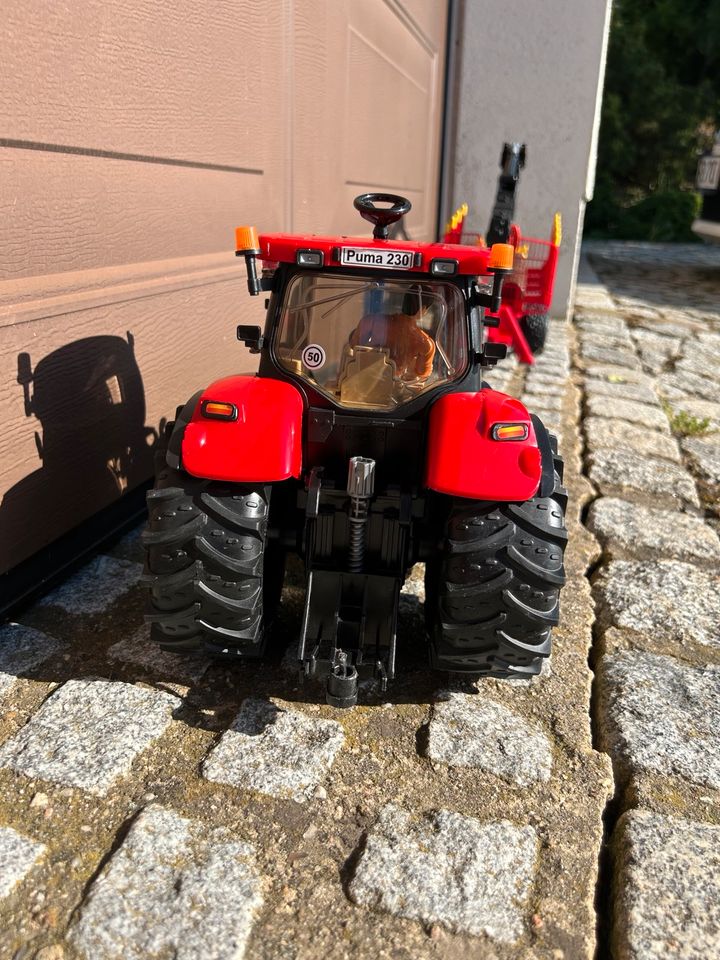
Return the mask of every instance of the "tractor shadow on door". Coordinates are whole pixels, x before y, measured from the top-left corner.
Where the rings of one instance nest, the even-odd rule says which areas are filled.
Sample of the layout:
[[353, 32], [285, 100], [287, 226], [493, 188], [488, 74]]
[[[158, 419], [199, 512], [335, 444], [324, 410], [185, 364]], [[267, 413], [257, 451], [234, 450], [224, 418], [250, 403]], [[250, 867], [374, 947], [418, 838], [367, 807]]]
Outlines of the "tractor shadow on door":
[[134, 353], [132, 336], [129, 332], [126, 339], [111, 335], [90, 337], [62, 345], [35, 364], [29, 353], [23, 352], [17, 356], [17, 381], [23, 392], [25, 416], [40, 428], [34, 430], [37, 455], [41, 465], [5, 492], [0, 507], [0, 570], [7, 570], [47, 547], [72, 528], [148, 479], [152, 475], [153, 453], [159, 431], [145, 425], [146, 408], [143, 381]]

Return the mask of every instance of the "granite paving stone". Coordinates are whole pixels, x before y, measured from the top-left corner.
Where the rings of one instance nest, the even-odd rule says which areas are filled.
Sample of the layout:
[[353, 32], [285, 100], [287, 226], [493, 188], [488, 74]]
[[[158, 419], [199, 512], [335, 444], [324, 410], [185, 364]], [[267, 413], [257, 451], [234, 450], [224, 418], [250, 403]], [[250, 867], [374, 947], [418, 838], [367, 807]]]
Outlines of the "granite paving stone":
[[703, 424], [705, 432], [720, 432], [720, 403], [692, 397], [684, 397], [677, 399], [669, 398], [668, 402], [675, 418], [682, 414], [687, 418], [691, 418]]
[[669, 320], [659, 315], [651, 317], [633, 317], [632, 324], [633, 331], [642, 330], [647, 331], [657, 336], [662, 336], [676, 340], [678, 339], [678, 333], [688, 334], [690, 328], [683, 323], [681, 324], [674, 320]]
[[703, 487], [705, 492], [714, 499], [720, 498], [720, 434], [715, 433], [704, 436], [685, 437], [681, 441], [681, 448], [686, 455], [691, 468]]
[[242, 960], [254, 920], [263, 902], [262, 880], [256, 868], [253, 846], [233, 838], [226, 831], [209, 829], [206, 824], [190, 820], [165, 807], [151, 806], [140, 813], [120, 846], [94, 882], [69, 935], [74, 947], [85, 960], [146, 960], [151, 957], [172, 957], [178, 960]]
[[658, 398], [654, 391], [644, 384], [622, 383], [608, 381], [588, 379], [585, 383], [585, 392], [587, 396], [592, 397], [600, 396], [612, 401], [620, 399], [633, 401], [647, 405], [655, 406], [659, 404]]
[[659, 310], [649, 306], [645, 300], [634, 297], [622, 296], [618, 296], [617, 299], [619, 305], [623, 307], [623, 313], [635, 317], [640, 317], [648, 319], [654, 319], [659, 317]]
[[358, 904], [430, 924], [439, 923], [454, 931], [487, 936], [501, 943], [513, 943], [521, 937], [530, 918], [530, 888], [534, 873], [538, 844], [536, 832], [531, 826], [517, 827], [504, 820], [487, 823], [446, 810], [437, 811], [415, 821], [408, 812], [389, 804], [383, 809], [377, 822], [369, 832], [366, 845], [349, 888], [350, 897]]
[[657, 378], [662, 373], [668, 370], [672, 369], [672, 357], [668, 357], [667, 353], [653, 348], [649, 346], [639, 345], [637, 351], [641, 361], [642, 367]]
[[586, 363], [597, 363], [613, 365], [618, 367], [632, 369], [640, 369], [640, 361], [635, 353], [630, 347], [624, 348], [610, 348], [599, 342], [581, 343], [580, 352], [581, 356]]
[[676, 365], [681, 371], [693, 372], [703, 376], [717, 376], [720, 371], [720, 355], [711, 343], [702, 342], [700, 335], [697, 340], [688, 342], [685, 352]]
[[139, 666], [167, 681], [186, 684], [197, 683], [210, 666], [210, 660], [200, 655], [191, 656], [174, 654], [161, 650], [157, 643], [151, 641], [148, 628], [144, 626], [131, 635], [115, 643], [107, 650], [108, 659]]
[[626, 322], [620, 315], [607, 313], [589, 313], [584, 310], [576, 314], [574, 321], [575, 326], [581, 330], [591, 333], [614, 335], [626, 333], [628, 328]]
[[679, 334], [674, 337], [669, 337], [645, 327], [633, 327], [630, 331], [630, 335], [636, 348], [641, 351], [645, 349], [660, 353], [668, 360], [680, 356], [685, 336]]
[[100, 554], [57, 588], [41, 599], [40, 606], [55, 606], [75, 615], [91, 615], [103, 612], [106, 608], [139, 582], [143, 569], [141, 564], [128, 560]]
[[538, 728], [505, 706], [482, 697], [452, 692], [443, 692], [434, 706], [428, 732], [428, 755], [431, 760], [457, 767], [473, 768], [492, 773], [512, 783], [522, 786], [549, 781], [552, 765], [552, 749], [548, 737]]
[[617, 960], [709, 960], [720, 955], [720, 826], [677, 818], [642, 810], [630, 810], [619, 822], [614, 843], [615, 881], [613, 937]]
[[543, 353], [536, 357], [533, 367], [534, 371], [538, 373], [548, 373], [556, 375], [568, 375], [570, 367], [570, 359], [568, 351], [564, 350], [559, 350], [549, 354]]
[[249, 698], [244, 701], [230, 729], [226, 731], [203, 765], [203, 776], [209, 780], [259, 792], [274, 797], [287, 797], [301, 803], [311, 796], [315, 787], [324, 779], [344, 741], [343, 727], [335, 721], [312, 718], [302, 713], [281, 707], [269, 701]]
[[627, 331], [620, 331], [609, 334], [603, 331], [581, 331], [579, 337], [580, 342], [583, 348], [590, 346], [602, 349], [622, 350], [633, 351], [634, 347], [632, 339]]
[[612, 316], [615, 312], [615, 304], [607, 290], [600, 282], [586, 258], [582, 259], [580, 267], [579, 280], [576, 287], [576, 305], [586, 312], [609, 312]]
[[552, 371], [538, 370], [533, 366], [526, 376], [526, 384], [531, 386], [536, 384], [560, 386], [565, 387], [568, 381], [568, 375], [561, 372], [556, 373]]
[[701, 329], [698, 333], [697, 338], [706, 354], [710, 353], [716, 359], [720, 361], [720, 333]]
[[539, 380], [533, 380], [527, 378], [525, 386], [525, 393], [529, 396], [557, 396], [561, 397], [565, 395], [567, 388], [567, 380], [561, 379], [556, 381], [546, 382]]
[[620, 419], [665, 433], [670, 433], [669, 423], [666, 416], [660, 406], [639, 403], [617, 397], [589, 395], [586, 401], [587, 412], [589, 416], [603, 417], [609, 419]]
[[556, 345], [552, 352], [542, 352], [535, 357], [534, 369], [541, 369], [544, 367], [562, 366], [570, 363], [570, 352], [567, 346]]
[[720, 788], [720, 669], [716, 667], [694, 668], [668, 656], [640, 651], [623, 651], [601, 658], [598, 673], [600, 704], [598, 723], [602, 747], [610, 753], [623, 782], [644, 771], [670, 777], [681, 776], [694, 783], [716, 789]]
[[593, 584], [601, 625], [605, 627], [614, 626], [646, 633], [654, 637], [683, 643], [692, 642], [720, 648], [720, 577], [717, 572], [702, 569], [694, 565], [675, 560], [635, 561], [616, 560], [609, 563], [601, 572]]
[[656, 379], [639, 369], [632, 369], [620, 367], [607, 363], [585, 365], [585, 380], [591, 379], [617, 383], [631, 383], [644, 385], [652, 389]]
[[180, 704], [179, 699], [168, 693], [123, 683], [98, 680], [70, 680], [48, 698], [25, 726], [0, 749], [0, 767], [8, 767], [30, 778], [39, 778], [70, 787], [77, 787], [97, 795], [104, 795], [118, 778], [128, 773], [135, 758], [165, 731], [171, 722], [173, 712]]
[[687, 504], [699, 508], [699, 501], [693, 480], [683, 468], [665, 460], [655, 459], [622, 449], [601, 449], [590, 452], [589, 478], [604, 495], [639, 496], [655, 500], [663, 499], [676, 505]]
[[23, 835], [12, 828], [3, 826], [0, 830], [0, 899], [4, 898], [10, 894], [15, 887], [29, 872], [35, 864], [46, 852], [45, 845]]
[[602, 449], [617, 450], [628, 450], [644, 457], [664, 459], [680, 464], [681, 456], [677, 441], [671, 436], [637, 426], [626, 421], [607, 419], [600, 417], [591, 417], [584, 420], [583, 425], [585, 431], [588, 450], [592, 454]]
[[717, 400], [718, 392], [717, 378], [708, 377], [676, 368], [673, 372], [663, 372], [658, 378], [658, 391], [669, 400], [679, 400], [692, 396], [711, 401]]
[[679, 356], [682, 346], [682, 339], [678, 337], [673, 338], [643, 329], [634, 329], [631, 335], [641, 359], [643, 365], [654, 372], [658, 372], [665, 368], [670, 362]]
[[530, 412], [539, 416], [543, 423], [554, 435], [559, 436], [562, 430], [562, 417], [559, 412], [545, 408], [537, 404], [528, 404], [530, 408]]
[[53, 655], [62, 646], [56, 639], [38, 630], [15, 623], [9, 623], [0, 630], [0, 704], [11, 689], [19, 676], [23, 676]]
[[505, 392], [512, 379], [512, 374], [501, 375], [499, 371], [495, 372], [493, 371], [487, 375], [486, 379], [492, 388], [500, 391], [501, 392]]
[[616, 559], [629, 558], [645, 559], [670, 558], [702, 564], [715, 565], [720, 564], [720, 540], [714, 530], [698, 518], [674, 511], [651, 508], [631, 503], [617, 498], [603, 497], [592, 503], [589, 510], [586, 525], [599, 539], [608, 557]]
[[552, 395], [548, 394], [540, 395], [529, 394], [525, 392], [522, 397], [522, 401], [533, 413], [537, 410], [544, 410], [556, 412], [561, 411], [564, 399], [562, 395]]

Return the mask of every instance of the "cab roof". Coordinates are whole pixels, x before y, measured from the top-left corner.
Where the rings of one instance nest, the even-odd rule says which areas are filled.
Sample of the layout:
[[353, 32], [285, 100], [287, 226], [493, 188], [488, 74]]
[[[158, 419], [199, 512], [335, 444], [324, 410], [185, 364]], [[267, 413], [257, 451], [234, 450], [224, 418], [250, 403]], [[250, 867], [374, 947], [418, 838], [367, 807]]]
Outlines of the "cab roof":
[[[318, 267], [342, 267], [350, 272], [362, 273], [374, 269], [395, 269], [414, 274], [420, 273], [427, 274], [433, 272], [437, 281], [458, 275], [476, 276], [487, 275], [490, 250], [486, 247], [455, 244], [375, 239], [371, 237], [328, 236], [284, 234], [259, 234], [260, 258], [265, 261], [281, 263], [298, 263], [298, 252], [322, 252], [322, 264]], [[373, 263], [373, 254], [394, 252], [413, 254], [411, 265], [395, 267], [387, 263]], [[431, 263], [435, 261], [454, 261], [457, 265], [452, 273], [431, 270]], [[343, 249], [351, 249], [364, 252], [362, 256], [355, 255], [360, 262], [349, 264], [343, 256]]]

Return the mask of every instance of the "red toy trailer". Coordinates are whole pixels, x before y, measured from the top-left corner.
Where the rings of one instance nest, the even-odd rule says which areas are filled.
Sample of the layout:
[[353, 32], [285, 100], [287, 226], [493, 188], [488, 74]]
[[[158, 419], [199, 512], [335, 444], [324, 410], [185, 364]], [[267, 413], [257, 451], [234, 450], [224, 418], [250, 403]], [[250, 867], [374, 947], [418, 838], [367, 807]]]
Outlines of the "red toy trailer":
[[[488, 230], [487, 243], [508, 242], [515, 249], [514, 268], [504, 285], [501, 307], [495, 316], [497, 324], [489, 330], [488, 338], [492, 341], [504, 343], [511, 347], [521, 362], [532, 365], [534, 355], [542, 352], [547, 335], [549, 319], [548, 313], [552, 299], [559, 247], [561, 240], [561, 220], [559, 212], [555, 214], [550, 239], [546, 240], [521, 236], [519, 228], [512, 222], [516, 192], [520, 171], [525, 164], [526, 154], [525, 146], [517, 143], [505, 143], [500, 161], [501, 171], [495, 205]], [[481, 234], [465, 232], [462, 227], [469, 208], [464, 203], [454, 214], [446, 226], [443, 242], [485, 246], [487, 241]]]
[[270, 620], [279, 601], [286, 552], [295, 550], [304, 561], [308, 591], [296, 658], [305, 676], [327, 678], [327, 702], [342, 707], [356, 703], [358, 678], [376, 678], [383, 690], [394, 675], [399, 591], [413, 563], [426, 562], [426, 615], [431, 666], [476, 676], [527, 677], [537, 673], [550, 651], [550, 632], [558, 617], [558, 594], [564, 581], [565, 495], [556, 441], [521, 402], [489, 388], [482, 374], [507, 352], [504, 344], [487, 341], [485, 311], [497, 312], [514, 253], [509, 245], [482, 247], [389, 240], [387, 229], [410, 209], [409, 200], [389, 194], [364, 194], [354, 201], [362, 217], [374, 224], [373, 238], [261, 235], [253, 228], [238, 228], [236, 248], [246, 262], [249, 294], [267, 293], [265, 326], [239, 326], [238, 338], [261, 358], [257, 375], [228, 376], [195, 393], [177, 413], [159, 457], [155, 489], [148, 494], [149, 522], [144, 536], [152, 637], [167, 651], [197, 651], [246, 661], [263, 655]]
[[[512, 348], [521, 363], [534, 364], [534, 355], [542, 353], [547, 335], [549, 320], [548, 313], [552, 299], [561, 235], [561, 216], [556, 212], [549, 240], [521, 236], [519, 228], [513, 223], [508, 240], [515, 250], [513, 269], [503, 286], [501, 308], [493, 316], [497, 318], [497, 326], [489, 328], [488, 339], [492, 342], [504, 343]], [[462, 231], [461, 206], [448, 225], [442, 242], [483, 245], [485, 241], [483, 235]], [[452, 229], [453, 220], [458, 224]]]

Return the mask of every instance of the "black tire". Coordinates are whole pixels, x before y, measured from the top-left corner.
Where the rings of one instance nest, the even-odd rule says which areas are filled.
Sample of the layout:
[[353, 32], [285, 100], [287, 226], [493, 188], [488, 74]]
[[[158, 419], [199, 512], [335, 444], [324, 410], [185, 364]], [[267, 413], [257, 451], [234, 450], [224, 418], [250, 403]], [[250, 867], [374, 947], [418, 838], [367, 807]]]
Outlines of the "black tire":
[[524, 503], [491, 503], [449, 498], [445, 512], [444, 535], [438, 557], [426, 565], [426, 613], [431, 649], [431, 663], [435, 669], [483, 676], [504, 677], [528, 677], [540, 672], [542, 662], [551, 652], [551, 628], [558, 623], [560, 589], [565, 581], [563, 559], [567, 536], [564, 519], [567, 496], [561, 484], [562, 460], [556, 455], [555, 487], [550, 497], [536, 497]]
[[520, 326], [530, 349], [534, 356], [541, 354], [545, 346], [546, 341], [549, 328], [549, 315], [545, 312], [537, 312], [523, 315], [520, 320]]
[[271, 486], [259, 484], [234, 484], [198, 479], [166, 465], [164, 449], [157, 454], [155, 488], [147, 493], [148, 523], [142, 537], [146, 554], [144, 582], [151, 592], [146, 619], [151, 625], [151, 636], [163, 649], [177, 653], [201, 651], [215, 655], [256, 659], [262, 655], [265, 645], [265, 623], [280, 595], [285, 557], [269, 549], [266, 543]]

